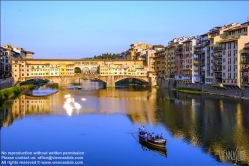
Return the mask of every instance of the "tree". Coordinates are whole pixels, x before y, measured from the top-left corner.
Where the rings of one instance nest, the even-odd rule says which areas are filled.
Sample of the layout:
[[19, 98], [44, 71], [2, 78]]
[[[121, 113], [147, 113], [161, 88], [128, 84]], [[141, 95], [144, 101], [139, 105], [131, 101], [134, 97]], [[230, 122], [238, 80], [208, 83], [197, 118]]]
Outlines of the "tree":
[[75, 67], [74, 69], [74, 73], [81, 73], [81, 69], [79, 67]]

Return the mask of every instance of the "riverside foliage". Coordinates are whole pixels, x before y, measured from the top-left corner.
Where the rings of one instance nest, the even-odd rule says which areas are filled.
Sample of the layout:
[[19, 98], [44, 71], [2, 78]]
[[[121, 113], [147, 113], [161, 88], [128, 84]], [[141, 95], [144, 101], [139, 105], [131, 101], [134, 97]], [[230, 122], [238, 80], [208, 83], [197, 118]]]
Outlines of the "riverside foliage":
[[15, 86], [8, 88], [6, 88], [0, 91], [0, 103], [4, 102], [4, 101], [16, 98], [23, 90], [30, 89], [34, 87], [34, 85], [28, 84], [30, 85]]

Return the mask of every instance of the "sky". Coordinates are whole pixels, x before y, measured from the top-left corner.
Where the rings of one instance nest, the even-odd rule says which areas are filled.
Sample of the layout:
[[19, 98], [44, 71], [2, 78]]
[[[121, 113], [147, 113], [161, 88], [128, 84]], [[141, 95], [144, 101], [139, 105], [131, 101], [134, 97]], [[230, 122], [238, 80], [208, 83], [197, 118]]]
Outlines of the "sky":
[[166, 46], [171, 39], [178, 37], [186, 36], [190, 37], [203, 34], [207, 32], [214, 27], [232, 23], [245, 23], [249, 18], [249, 10], [248, 12], [249, 1], [182, 1], [116, 1], [20, 1], [1, 1], [1, 45], [8, 44], [21, 47], [27, 50], [34, 52], [33, 58], [58, 59], [56, 58], [67, 59], [76, 59], [90, 57], [104, 53], [120, 53], [129, 49], [131, 44], [138, 42], [142, 42], [153, 45], [161, 44]]

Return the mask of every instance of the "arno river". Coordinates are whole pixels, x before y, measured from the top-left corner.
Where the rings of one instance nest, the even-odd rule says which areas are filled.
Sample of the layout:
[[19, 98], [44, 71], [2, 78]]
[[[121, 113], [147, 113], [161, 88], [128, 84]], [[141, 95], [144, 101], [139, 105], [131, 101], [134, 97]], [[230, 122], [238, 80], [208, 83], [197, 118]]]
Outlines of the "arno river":
[[[66, 89], [47, 97], [41, 97], [21, 96], [13, 102], [13, 106], [6, 106], [6, 108], [1, 108], [1, 151], [8, 152], [58, 152], [52, 157], [64, 152], [84, 152], [83, 159], [83, 165], [90, 166], [143, 166], [151, 165], [155, 166], [178, 165], [206, 165], [210, 166], [219, 165], [229, 165], [238, 164], [249, 165], [249, 100], [243, 100], [218, 96], [185, 94], [165, 89], [106, 89], [90, 90]], [[167, 140], [166, 149], [160, 150], [139, 143], [137, 134], [138, 128], [144, 125], [147, 131], [162, 134]], [[49, 160], [43, 158], [43, 161], [54, 161], [59, 160], [52, 158]], [[229, 157], [230, 152], [235, 155]], [[42, 154], [46, 157], [47, 154]]]

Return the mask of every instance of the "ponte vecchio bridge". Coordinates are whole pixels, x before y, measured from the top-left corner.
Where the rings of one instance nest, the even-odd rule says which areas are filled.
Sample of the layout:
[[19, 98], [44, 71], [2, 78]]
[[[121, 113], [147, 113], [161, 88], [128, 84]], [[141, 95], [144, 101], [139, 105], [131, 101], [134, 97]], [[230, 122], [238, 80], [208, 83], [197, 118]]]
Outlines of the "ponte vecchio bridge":
[[[40, 78], [47, 79], [56, 83], [61, 87], [65, 87], [70, 84], [73, 80], [80, 79], [97, 79], [104, 82], [106, 85], [106, 87], [115, 87], [115, 83], [123, 79], [128, 78], [133, 78], [147, 83], [152, 86], [156, 83], [155, 72], [148, 69], [147, 65], [144, 64], [144, 61], [138, 60], [97, 60], [89, 59], [85, 60], [77, 59], [12, 59], [12, 76], [15, 82], [22, 82], [27, 80]], [[75, 69], [80, 70], [80, 73], [75, 73]]]

